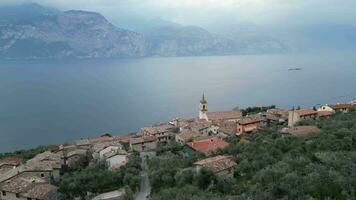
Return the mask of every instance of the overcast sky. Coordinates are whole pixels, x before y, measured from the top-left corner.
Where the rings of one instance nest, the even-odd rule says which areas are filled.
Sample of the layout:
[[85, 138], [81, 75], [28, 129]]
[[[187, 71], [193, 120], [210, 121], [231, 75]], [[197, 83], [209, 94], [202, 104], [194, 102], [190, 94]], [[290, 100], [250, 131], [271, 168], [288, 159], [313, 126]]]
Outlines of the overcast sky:
[[214, 23], [229, 23], [245, 21], [268, 26], [288, 26], [318, 24], [334, 23], [349, 24], [356, 25], [356, 0], [35, 0], [31, 1], [27, 0], [0, 0], [0, 4], [18, 4], [34, 2], [44, 5], [54, 7], [62, 10], [77, 9], [93, 11], [99, 12], [112, 21], [117, 22], [130, 19], [135, 20], [160, 18], [188, 25], [199, 25], [203, 26]]

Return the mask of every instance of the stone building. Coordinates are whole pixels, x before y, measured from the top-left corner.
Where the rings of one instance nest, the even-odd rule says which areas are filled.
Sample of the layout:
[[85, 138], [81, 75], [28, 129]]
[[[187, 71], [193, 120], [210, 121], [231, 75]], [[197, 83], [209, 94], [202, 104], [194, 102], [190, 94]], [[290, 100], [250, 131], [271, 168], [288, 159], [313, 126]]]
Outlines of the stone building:
[[299, 110], [295, 110], [289, 111], [288, 124], [289, 127], [293, 126], [299, 122], [300, 121], [306, 119], [316, 119], [318, 116], [318, 112], [312, 109], [301, 109]]
[[221, 139], [217, 137], [209, 137], [207, 138], [198, 140], [191, 142], [187, 144], [188, 146], [191, 150], [199, 152], [205, 154], [205, 155], [209, 155], [219, 149], [223, 149], [229, 146], [229, 143], [228, 143], [222, 139]]
[[205, 168], [212, 171], [217, 175], [221, 176], [225, 176], [232, 177], [234, 172], [234, 168], [237, 164], [234, 161], [232, 157], [226, 156], [222, 156], [220, 155], [218, 156], [204, 159], [194, 163], [198, 172], [202, 169], [200, 168]]
[[27, 176], [19, 175], [8, 180], [0, 184], [0, 199], [3, 200], [58, 200], [60, 196], [58, 192], [56, 187], [48, 183], [44, 180], [36, 176]]
[[130, 146], [131, 150], [139, 152], [150, 151], [155, 151], [157, 148], [157, 138], [154, 136], [142, 136], [138, 135], [130, 138]]

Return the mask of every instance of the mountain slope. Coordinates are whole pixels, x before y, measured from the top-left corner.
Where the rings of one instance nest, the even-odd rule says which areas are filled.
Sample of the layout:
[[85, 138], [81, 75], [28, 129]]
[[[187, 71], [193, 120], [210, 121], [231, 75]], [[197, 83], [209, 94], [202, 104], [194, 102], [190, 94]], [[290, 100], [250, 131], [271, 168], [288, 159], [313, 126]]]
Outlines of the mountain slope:
[[144, 34], [148, 42], [148, 47], [150, 55], [173, 56], [184, 56], [207, 55], [220, 55], [237, 53], [239, 48], [237, 43], [229, 39], [219, 35], [213, 34], [199, 27], [195, 26], [183, 26], [178, 24], [166, 22], [162, 21], [162, 23], [156, 23], [152, 26], [143, 30], [143, 34]]
[[215, 32], [220, 34], [235, 41], [235, 42], [240, 43], [243, 48], [241, 51], [248, 54], [273, 53], [280, 53], [287, 52], [291, 51], [291, 47], [288, 45], [273, 33], [266, 29], [252, 23], [233, 23], [228, 25], [224, 24], [220, 24], [216, 23], [211, 29]]
[[[0, 8], [0, 58], [18, 58], [22, 59], [55, 58], [71, 57], [88, 58], [121, 58], [151, 56], [196, 56], [219, 55], [254, 53], [274, 53], [284, 51], [285, 49], [282, 43], [272, 38], [259, 35], [255, 37], [245, 37], [240, 32], [232, 31], [220, 31], [227, 34], [214, 34], [202, 28], [195, 26], [185, 26], [171, 22], [158, 19], [143, 23], [132, 31], [116, 27], [109, 22], [99, 13], [75, 10], [62, 12], [54, 9], [44, 7], [37, 4], [26, 4], [26, 5], [6, 7]], [[244, 28], [236, 28], [239, 30], [244, 30]]]
[[97, 13], [81, 11], [71, 11], [61, 12], [54, 10], [45, 8], [35, 4], [31, 4], [21, 6], [1, 9], [9, 12], [1, 12], [0, 31], [0, 56], [10, 58], [33, 58], [66, 57], [70, 56], [77, 57], [139, 57], [145, 55], [145, 41], [142, 35], [138, 33], [118, 28], [109, 23], [104, 17]]

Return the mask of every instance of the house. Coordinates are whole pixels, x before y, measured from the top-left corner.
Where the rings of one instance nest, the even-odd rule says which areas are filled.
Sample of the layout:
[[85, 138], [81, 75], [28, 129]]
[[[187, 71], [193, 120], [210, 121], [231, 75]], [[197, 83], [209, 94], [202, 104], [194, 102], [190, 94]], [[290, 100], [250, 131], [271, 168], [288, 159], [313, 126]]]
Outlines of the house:
[[128, 135], [111, 136], [109, 135], [105, 135], [95, 138], [89, 140], [89, 142], [93, 145], [98, 143], [115, 142], [119, 142], [128, 143], [129, 141], [130, 136]]
[[5, 200], [55, 200], [59, 199], [59, 194], [57, 191], [57, 187], [51, 185], [42, 179], [38, 177], [34, 176], [17, 176], [0, 184], [0, 199]]
[[82, 158], [85, 158], [87, 156], [88, 152], [88, 150], [84, 149], [76, 149], [71, 151], [70, 151], [65, 154], [67, 155], [64, 155], [65, 165], [69, 168], [76, 168], [76, 167], [81, 165], [84, 161], [85, 163], [85, 159]]
[[208, 103], [205, 98], [204, 93], [201, 100], [200, 99], [199, 110], [199, 119], [213, 122], [220, 121], [234, 121], [240, 119], [242, 116], [241, 112], [238, 110], [229, 111], [221, 112], [208, 112]]
[[312, 134], [320, 133], [321, 130], [318, 127], [314, 126], [294, 126], [296, 127], [286, 128], [282, 129], [282, 133], [288, 134], [296, 136], [304, 136]]
[[236, 136], [237, 134], [237, 127], [236, 122], [232, 121], [220, 121], [217, 126], [219, 127], [219, 134], [218, 132], [217, 136], [224, 138], [232, 136]]
[[262, 118], [258, 116], [246, 116], [248, 117], [244, 117], [237, 121], [237, 134], [238, 136], [244, 133], [249, 133], [256, 132], [258, 129], [262, 121]]
[[140, 130], [137, 135], [148, 136], [154, 136], [156, 137], [158, 142], [165, 143], [170, 142], [168, 141], [174, 140], [175, 136], [175, 131], [176, 127], [169, 124], [161, 124], [159, 125], [158, 125], [150, 127], [145, 127], [141, 129]]
[[24, 197], [28, 200], [59, 200], [63, 198], [60, 198], [60, 194], [57, 187], [48, 183], [40, 183], [38, 184], [34, 184], [34, 186], [25, 192], [20, 195]]
[[237, 165], [236, 162], [234, 162], [233, 158], [229, 156], [223, 156], [219, 155], [214, 157], [204, 159], [194, 163], [198, 172], [202, 169], [200, 168], [205, 168], [212, 171], [213, 172], [217, 175], [222, 176], [232, 177], [234, 172], [234, 167]]
[[37, 155], [33, 158], [27, 161], [22, 170], [21, 173], [28, 175], [40, 177], [48, 182], [58, 182], [62, 173], [62, 169], [65, 164], [64, 161], [63, 157], [59, 154], [55, 154], [49, 151], [45, 152]]
[[142, 136], [138, 135], [130, 138], [130, 146], [131, 150], [140, 152], [149, 151], [153, 151], [157, 149], [157, 138], [154, 136]]
[[229, 143], [228, 143], [222, 139], [219, 138], [214, 136], [215, 137], [211, 137], [194, 141], [187, 144], [190, 149], [194, 151], [196, 151], [202, 153], [206, 155], [209, 155], [219, 149], [223, 149], [229, 146]]
[[108, 152], [104, 154], [104, 159], [107, 164], [108, 168], [111, 170], [119, 169], [121, 167], [127, 164], [128, 160], [128, 155], [126, 151], [121, 149], [116, 149], [118, 150], [115, 150]]
[[94, 160], [99, 161], [101, 156], [102, 156], [103, 152], [101, 154], [100, 152], [106, 148], [110, 147], [111, 145], [111, 148], [115, 148], [117, 147], [119, 149], [123, 149], [123, 144], [122, 146], [121, 141], [111, 140], [109, 141], [94, 143], [91, 148], [90, 151]]
[[175, 135], [175, 138], [176, 142], [177, 142], [181, 144], [186, 144], [187, 142], [191, 142], [200, 137], [202, 137], [202, 134], [198, 133], [200, 132], [193, 131], [189, 129], [183, 129], [180, 133]]
[[288, 122], [288, 111], [286, 110], [275, 108], [273, 109], [269, 109], [264, 113], [262, 115], [266, 120], [267, 121], [267, 125], [270, 125], [272, 123], [283, 124], [287, 122]]
[[348, 111], [356, 109], [356, 104], [354, 103], [341, 103], [343, 104], [339, 104], [325, 105], [321, 106], [318, 110], [318, 111], [322, 111], [337, 112], [348, 112]]
[[109, 152], [118, 152], [116, 151], [121, 150], [124, 148], [121, 146], [108, 146], [99, 151], [99, 160], [105, 160], [105, 156], [104, 155]]
[[289, 111], [288, 124], [289, 127], [293, 126], [300, 121], [306, 119], [316, 119], [318, 115], [317, 111], [316, 111], [312, 109], [301, 109], [299, 110], [295, 110]]
[[9, 157], [5, 158], [1, 160], [0, 161], [0, 177], [3, 173], [7, 173], [6, 172], [17, 167], [21, 164], [21, 159], [17, 157]]

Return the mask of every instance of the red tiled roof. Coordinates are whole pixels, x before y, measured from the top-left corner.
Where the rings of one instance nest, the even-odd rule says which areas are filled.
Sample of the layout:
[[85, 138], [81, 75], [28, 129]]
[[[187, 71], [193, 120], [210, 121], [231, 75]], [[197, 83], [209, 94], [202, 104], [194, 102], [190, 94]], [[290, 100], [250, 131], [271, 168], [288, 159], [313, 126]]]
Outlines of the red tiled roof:
[[195, 141], [187, 144], [190, 148], [194, 150], [206, 154], [204, 155], [208, 155], [211, 152], [215, 151], [219, 149], [223, 149], [229, 146], [229, 143], [228, 143], [221, 139], [217, 137], [211, 137], [204, 139]]
[[123, 136], [111, 136], [113, 137], [107, 136], [103, 136], [97, 138], [91, 139], [90, 138], [90, 143], [92, 144], [99, 143], [115, 141], [128, 142], [130, 137], [131, 136], [125, 135], [121, 135]]
[[204, 159], [194, 163], [196, 165], [198, 165], [204, 167], [213, 171], [214, 172], [218, 172], [229, 169], [235, 166], [237, 164], [233, 161], [232, 157], [224, 156], [219, 155], [219, 156], [208, 158]]
[[3, 165], [9, 165], [16, 166], [20, 165], [21, 162], [21, 158], [17, 157], [8, 157], [6, 158], [2, 159], [4, 160], [0, 160], [0, 166]]
[[207, 112], [208, 119], [213, 121], [220, 120], [225, 120], [238, 119], [242, 117], [242, 115], [240, 111], [227, 111], [223, 112]]
[[22, 196], [34, 199], [45, 199], [53, 193], [57, 192], [57, 187], [49, 184], [47, 183], [41, 183], [39, 184], [35, 184], [34, 187], [33, 187], [24, 193], [22, 193]]
[[190, 129], [184, 129], [180, 132], [182, 133], [177, 134], [176, 136], [180, 138], [186, 142], [191, 141], [196, 138], [200, 136], [201, 136], [201, 134], [197, 132], [189, 130]]
[[312, 109], [301, 109], [299, 110], [295, 110], [295, 112], [301, 116], [314, 115], [318, 114], [316, 113], [318, 112]]
[[345, 104], [340, 104], [328, 105], [329, 107], [335, 110], [340, 109], [349, 109], [356, 108], [356, 106], [350, 103], [343, 103]]
[[318, 111], [317, 113], [319, 117], [325, 117], [330, 116], [334, 113], [333, 112], [327, 111]]
[[238, 123], [242, 125], [252, 124], [261, 122], [263, 120], [259, 117], [255, 116], [252, 116], [248, 117], [244, 117], [239, 120]]
[[183, 128], [187, 129], [196, 128], [200, 129], [208, 127], [209, 127], [213, 124], [211, 122], [204, 120], [193, 120], [195, 121], [191, 121], [185, 124]]
[[130, 136], [128, 135], [124, 135], [120, 136], [113, 136], [113, 141], [118, 141], [128, 143], [130, 138]]

